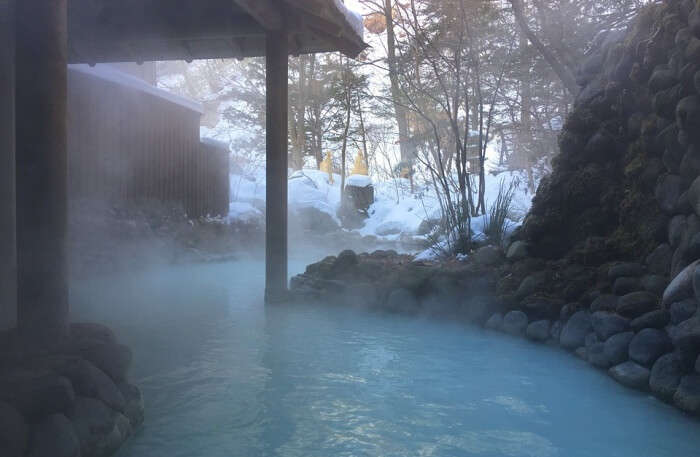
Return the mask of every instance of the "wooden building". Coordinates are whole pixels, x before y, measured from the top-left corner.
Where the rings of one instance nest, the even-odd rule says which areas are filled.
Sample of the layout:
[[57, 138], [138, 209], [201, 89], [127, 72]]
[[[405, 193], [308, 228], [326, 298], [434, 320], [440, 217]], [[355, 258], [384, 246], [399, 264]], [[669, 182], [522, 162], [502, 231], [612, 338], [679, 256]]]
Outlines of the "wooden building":
[[129, 202], [148, 199], [180, 205], [190, 218], [227, 215], [229, 189], [227, 148], [217, 143], [200, 141], [199, 127], [202, 108], [199, 103], [158, 89], [144, 80], [107, 65], [70, 65], [68, 71], [68, 193], [71, 198], [93, 198], [107, 201]]
[[[18, 333], [35, 345], [52, 345], [67, 332], [69, 308], [66, 256], [68, 181], [67, 125], [68, 63], [139, 62], [162, 60], [265, 56], [267, 65], [267, 94], [266, 299], [272, 301], [284, 296], [287, 286], [287, 163], [288, 54], [339, 51], [351, 56], [359, 54], [366, 46], [362, 40], [362, 21], [349, 14], [338, 0], [0, 0], [0, 186], [0, 288], [0, 305], [3, 317], [16, 313]], [[5, 320], [0, 326], [15, 325]]]

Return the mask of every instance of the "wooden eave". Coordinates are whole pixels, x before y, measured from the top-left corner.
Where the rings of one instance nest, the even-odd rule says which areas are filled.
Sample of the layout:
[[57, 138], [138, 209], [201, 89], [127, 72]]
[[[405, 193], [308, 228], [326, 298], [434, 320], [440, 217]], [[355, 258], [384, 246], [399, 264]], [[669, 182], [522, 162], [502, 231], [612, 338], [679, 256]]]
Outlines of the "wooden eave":
[[338, 51], [354, 57], [367, 47], [332, 0], [71, 0], [68, 4], [68, 59], [70, 63], [87, 63], [166, 60], [187, 60], [217, 58], [241, 58], [265, 55], [265, 36], [270, 31], [287, 31], [290, 54]]

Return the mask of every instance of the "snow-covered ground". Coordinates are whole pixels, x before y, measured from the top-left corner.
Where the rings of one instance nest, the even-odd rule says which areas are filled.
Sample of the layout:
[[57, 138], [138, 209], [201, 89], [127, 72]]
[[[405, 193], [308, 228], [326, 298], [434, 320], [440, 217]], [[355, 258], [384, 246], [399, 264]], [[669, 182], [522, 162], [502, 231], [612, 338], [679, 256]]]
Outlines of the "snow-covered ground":
[[[375, 201], [368, 211], [369, 217], [357, 232], [363, 236], [374, 236], [382, 240], [393, 241], [407, 237], [418, 237], [423, 221], [440, 219], [439, 204], [434, 192], [427, 186], [416, 186], [411, 194], [410, 183], [405, 179], [393, 179], [386, 181], [377, 181], [365, 176], [349, 176], [346, 182], [362, 186], [372, 183], [375, 193]], [[290, 172], [288, 189], [289, 207], [291, 213], [307, 208], [313, 208], [327, 214], [337, 222], [339, 221], [336, 214], [340, 204], [340, 175], [334, 174], [332, 183], [327, 173], [313, 169]], [[231, 203], [229, 217], [231, 221], [250, 222], [258, 217], [262, 223], [265, 195], [265, 173], [263, 168], [246, 174], [231, 174]], [[510, 171], [486, 175], [486, 198], [487, 206], [496, 199], [501, 182], [515, 186], [513, 203], [515, 220], [523, 216], [530, 207], [532, 195], [527, 189], [526, 178], [523, 173]], [[473, 218], [472, 225], [473, 232], [477, 238], [482, 235], [485, 217]]]

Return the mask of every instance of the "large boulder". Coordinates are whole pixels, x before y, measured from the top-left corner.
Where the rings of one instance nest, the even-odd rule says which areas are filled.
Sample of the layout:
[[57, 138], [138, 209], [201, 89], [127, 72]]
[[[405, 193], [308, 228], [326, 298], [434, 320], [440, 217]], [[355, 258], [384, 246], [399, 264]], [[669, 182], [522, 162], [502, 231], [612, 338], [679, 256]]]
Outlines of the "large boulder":
[[487, 320], [485, 324], [485, 328], [492, 330], [501, 330], [503, 323], [503, 315], [500, 313], [495, 313]]
[[141, 392], [136, 386], [126, 383], [120, 383], [118, 387], [127, 401], [123, 412], [130, 422], [133, 429], [142, 424], [144, 417], [144, 404]]
[[644, 329], [636, 334], [630, 343], [629, 350], [630, 359], [638, 363], [647, 367], [651, 367], [658, 358], [672, 348], [671, 340], [664, 331], [656, 329]]
[[507, 333], [513, 335], [518, 336], [522, 335], [525, 331], [528, 324], [528, 318], [526, 314], [521, 311], [514, 310], [509, 312], [505, 315], [503, 319], [502, 330]]
[[600, 341], [605, 341], [612, 335], [626, 331], [629, 327], [629, 320], [615, 314], [607, 312], [594, 312], [591, 316], [591, 324], [595, 333]]
[[[30, 449], [26, 457], [80, 457], [81, 453], [80, 443], [77, 437], [71, 421], [63, 414], [52, 414], [44, 419], [33, 427]], [[89, 456], [91, 455], [83, 453], [82, 455]]]
[[587, 359], [591, 364], [600, 368], [607, 368], [612, 364], [605, 353], [605, 344], [601, 342], [597, 342], [590, 345], [587, 349]]
[[696, 312], [698, 308], [698, 305], [694, 298], [683, 300], [678, 302], [672, 303], [669, 309], [671, 318], [671, 322], [673, 325], [677, 325], [693, 316]]
[[632, 292], [639, 291], [642, 287], [640, 278], [636, 277], [619, 277], [614, 281], [613, 286], [613, 293], [617, 295], [624, 295]]
[[569, 350], [573, 350], [584, 345], [586, 336], [592, 329], [590, 315], [585, 311], [579, 311], [572, 316], [563, 327], [560, 337], [560, 342], [561, 346]]
[[670, 271], [672, 257], [673, 255], [673, 251], [669, 245], [664, 243], [655, 248], [646, 258], [646, 262], [649, 272], [655, 274], [663, 276], [668, 275]]
[[665, 211], [669, 213], [673, 212], [674, 209], [679, 197], [682, 192], [682, 180], [680, 176], [673, 174], [667, 174], [660, 176], [657, 184], [655, 194], [656, 199], [660, 207]]
[[655, 309], [658, 307], [658, 298], [654, 295], [645, 291], [640, 291], [636, 292], [633, 292], [620, 297], [617, 306], [617, 313], [628, 318], [635, 318]]
[[65, 413], [71, 408], [75, 399], [75, 393], [70, 380], [57, 374], [45, 371], [36, 372], [30, 371], [17, 371], [0, 380], [0, 399], [12, 404], [26, 419], [38, 419], [54, 413]]
[[524, 241], [514, 241], [509, 247], [507, 251], [506, 258], [513, 261], [522, 259], [528, 257], [528, 243]]
[[680, 351], [684, 353], [685, 358], [693, 358], [700, 353], [700, 316], [698, 315], [686, 320], [679, 324], [674, 330], [672, 334], [673, 343]]
[[3, 451], [3, 455], [7, 457], [22, 457], [26, 451], [28, 436], [28, 427], [23, 417], [14, 407], [7, 403], [0, 401], [0, 447]]
[[529, 324], [526, 330], [526, 334], [527, 338], [531, 340], [540, 342], [545, 341], [549, 338], [550, 326], [550, 320], [539, 320]]
[[669, 353], [662, 356], [655, 362], [651, 370], [649, 383], [651, 391], [661, 398], [667, 401], [671, 401], [683, 375], [683, 369], [681, 361], [678, 355], [673, 353]]
[[643, 289], [655, 295], [661, 296], [668, 284], [668, 282], [664, 276], [651, 274], [653, 275], [646, 275], [641, 279], [640, 284]]
[[611, 294], [601, 294], [592, 301], [590, 308], [591, 312], [602, 311], [615, 311], [617, 308], [619, 297]]
[[81, 447], [81, 454], [87, 456], [107, 456], [113, 454], [127, 438], [131, 433], [132, 429], [129, 420], [123, 415], [112, 410], [99, 400], [85, 397], [77, 397], [74, 407], [69, 416], [72, 422]]
[[650, 328], [661, 329], [670, 323], [670, 314], [668, 310], [663, 309], [659, 309], [644, 314], [641, 316], [632, 320], [630, 324], [631, 328], [636, 332], [637, 332], [645, 328]]
[[608, 273], [608, 278], [612, 281], [622, 277], [638, 277], [644, 274], [644, 267], [637, 263], [633, 263], [629, 262], [627, 263], [620, 263], [613, 266], [609, 268]]
[[548, 275], [546, 271], [540, 271], [527, 276], [521, 282], [515, 294], [518, 299], [521, 299], [536, 292], [546, 284], [548, 280]]
[[695, 261], [686, 267], [674, 277], [663, 293], [662, 304], [669, 307], [672, 303], [692, 297], [694, 292], [693, 289], [693, 279], [696, 267], [700, 261]]
[[647, 390], [650, 374], [650, 370], [632, 361], [626, 361], [609, 369], [610, 376], [620, 383], [628, 387], [641, 390]]
[[407, 313], [411, 314], [416, 312], [420, 309], [420, 305], [417, 299], [411, 291], [405, 288], [399, 288], [392, 291], [389, 295], [386, 302], [385, 307], [388, 311], [399, 313]]
[[617, 365], [628, 360], [629, 348], [630, 343], [634, 336], [634, 332], [626, 332], [614, 335], [607, 339], [604, 344], [604, 356], [610, 365]]
[[480, 248], [475, 251], [472, 256], [474, 262], [480, 265], [487, 266], [493, 266], [498, 264], [502, 262], [503, 258], [503, 254], [500, 248], [496, 246], [492, 245], [488, 245]]
[[683, 377], [674, 395], [673, 399], [676, 406], [685, 411], [692, 414], [699, 415], [700, 413], [700, 375], [689, 375]]

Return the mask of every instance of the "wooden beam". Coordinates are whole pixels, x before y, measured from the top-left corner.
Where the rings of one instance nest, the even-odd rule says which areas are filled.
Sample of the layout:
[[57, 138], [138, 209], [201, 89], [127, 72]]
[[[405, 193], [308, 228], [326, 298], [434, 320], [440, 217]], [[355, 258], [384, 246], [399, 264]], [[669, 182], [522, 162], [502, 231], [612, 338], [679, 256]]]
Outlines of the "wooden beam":
[[265, 299], [267, 303], [279, 301], [287, 294], [287, 207], [288, 137], [288, 51], [287, 47], [288, 39], [286, 32], [269, 32], [266, 41], [266, 193], [266, 280]]
[[282, 2], [275, 2], [271, 0], [234, 0], [234, 2], [242, 8], [249, 14], [263, 27], [269, 31], [277, 31], [284, 28], [284, 20], [282, 14]]
[[68, 292], [66, 254], [67, 212], [67, 0], [21, 0], [16, 3], [16, 186], [18, 291], [18, 327], [28, 340], [39, 345], [52, 345], [67, 332], [68, 311]]

